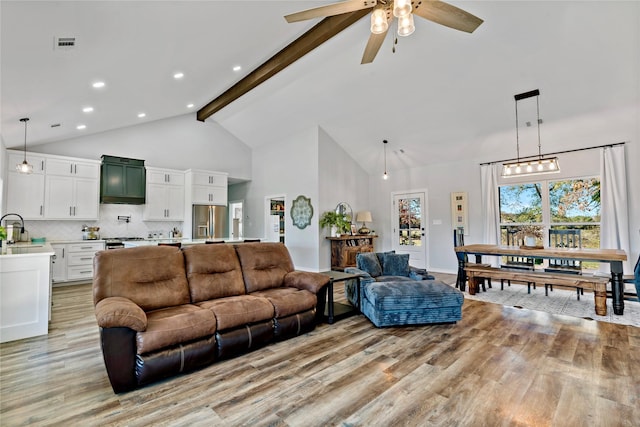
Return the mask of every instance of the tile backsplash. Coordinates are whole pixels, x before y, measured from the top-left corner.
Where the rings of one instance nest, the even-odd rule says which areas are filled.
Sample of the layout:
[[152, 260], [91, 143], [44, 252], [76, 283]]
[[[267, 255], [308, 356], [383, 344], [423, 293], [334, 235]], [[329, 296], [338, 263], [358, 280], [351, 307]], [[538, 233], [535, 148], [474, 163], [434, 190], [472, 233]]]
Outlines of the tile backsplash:
[[[29, 234], [29, 238], [38, 237], [46, 237], [47, 241], [68, 240], [82, 240], [82, 226], [84, 225], [100, 227], [100, 238], [121, 237], [146, 237], [150, 234], [155, 233], [168, 237], [169, 231], [175, 227], [182, 232], [183, 223], [176, 221], [142, 221], [144, 205], [106, 204], [100, 204], [98, 221], [52, 220], [25, 220], [25, 229]], [[130, 216], [130, 222], [118, 220], [118, 216]]]

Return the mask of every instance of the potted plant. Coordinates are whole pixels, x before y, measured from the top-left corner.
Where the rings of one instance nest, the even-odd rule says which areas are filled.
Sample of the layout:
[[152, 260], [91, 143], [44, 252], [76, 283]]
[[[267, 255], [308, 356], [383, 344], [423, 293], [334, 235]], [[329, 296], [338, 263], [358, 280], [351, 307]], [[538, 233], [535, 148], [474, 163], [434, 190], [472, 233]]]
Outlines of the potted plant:
[[331, 236], [334, 237], [338, 234], [347, 233], [350, 229], [351, 221], [346, 216], [333, 211], [327, 211], [320, 217], [319, 224], [321, 228], [328, 227], [331, 231]]
[[7, 236], [6, 228], [4, 226], [0, 226], [0, 248], [2, 248], [4, 244], [5, 245], [4, 241], [6, 240]]
[[542, 239], [544, 235], [543, 227], [538, 225], [524, 225], [520, 227], [518, 233], [518, 237], [524, 242], [524, 246], [531, 247], [535, 247], [538, 239]]

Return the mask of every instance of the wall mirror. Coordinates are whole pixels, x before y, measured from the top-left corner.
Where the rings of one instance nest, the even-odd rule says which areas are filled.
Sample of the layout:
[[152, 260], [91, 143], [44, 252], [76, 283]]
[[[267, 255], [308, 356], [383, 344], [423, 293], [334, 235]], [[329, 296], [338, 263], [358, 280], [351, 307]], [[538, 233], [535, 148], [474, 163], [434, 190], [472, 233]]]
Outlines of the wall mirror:
[[353, 219], [353, 214], [352, 209], [348, 203], [344, 202], [341, 202], [337, 204], [335, 211], [336, 213], [347, 217], [347, 218], [350, 223]]

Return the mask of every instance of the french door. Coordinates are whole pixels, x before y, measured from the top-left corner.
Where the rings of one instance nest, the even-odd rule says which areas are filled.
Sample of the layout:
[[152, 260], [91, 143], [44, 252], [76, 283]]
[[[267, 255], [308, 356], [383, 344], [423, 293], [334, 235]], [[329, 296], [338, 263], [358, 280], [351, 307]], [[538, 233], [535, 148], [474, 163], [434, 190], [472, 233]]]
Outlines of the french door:
[[406, 253], [410, 254], [410, 265], [419, 268], [427, 268], [427, 252], [426, 231], [427, 220], [426, 215], [427, 211], [425, 202], [426, 198], [426, 192], [413, 192], [411, 193], [397, 193], [393, 195], [393, 205], [392, 226], [393, 238], [392, 247], [398, 253]]

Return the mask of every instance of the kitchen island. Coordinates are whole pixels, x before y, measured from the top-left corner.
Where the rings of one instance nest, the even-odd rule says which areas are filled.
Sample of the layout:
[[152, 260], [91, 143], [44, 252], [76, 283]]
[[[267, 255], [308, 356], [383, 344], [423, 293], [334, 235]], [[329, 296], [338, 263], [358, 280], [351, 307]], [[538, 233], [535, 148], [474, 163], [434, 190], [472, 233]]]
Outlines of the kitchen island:
[[204, 244], [208, 241], [211, 242], [233, 244], [242, 243], [246, 240], [254, 240], [267, 241], [262, 238], [227, 238], [205, 239], [177, 238], [163, 238], [153, 239], [137, 240], [123, 241], [124, 247], [126, 248], [164, 244], [172, 244], [179, 243], [183, 246], [186, 246], [198, 244]]
[[40, 244], [20, 243], [3, 247], [0, 256], [0, 342], [10, 341], [47, 334], [50, 317], [51, 283], [51, 256], [55, 255], [52, 248], [48, 243]]

